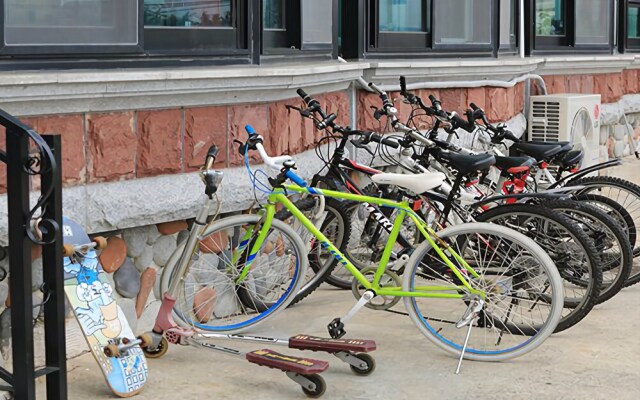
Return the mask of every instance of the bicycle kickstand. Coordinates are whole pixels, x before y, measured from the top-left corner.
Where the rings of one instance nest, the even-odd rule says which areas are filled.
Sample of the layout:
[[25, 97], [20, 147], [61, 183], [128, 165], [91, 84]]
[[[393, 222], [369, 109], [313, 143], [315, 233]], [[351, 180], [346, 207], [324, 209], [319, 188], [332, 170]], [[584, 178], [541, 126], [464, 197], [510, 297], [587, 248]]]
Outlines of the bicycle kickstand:
[[344, 327], [347, 322], [359, 311], [376, 296], [375, 291], [369, 289], [364, 292], [362, 296], [358, 301], [346, 315], [342, 318], [334, 318], [328, 326], [328, 331], [330, 335], [333, 339], [338, 339], [342, 337], [346, 334]]
[[459, 374], [461, 367], [462, 362], [467, 348], [468, 342], [473, 324], [483, 307], [483, 302], [481, 298], [475, 296], [470, 302], [467, 309], [460, 320], [456, 324], [456, 328], [461, 328], [467, 325], [468, 329], [466, 334], [465, 339], [455, 373], [457, 375]]

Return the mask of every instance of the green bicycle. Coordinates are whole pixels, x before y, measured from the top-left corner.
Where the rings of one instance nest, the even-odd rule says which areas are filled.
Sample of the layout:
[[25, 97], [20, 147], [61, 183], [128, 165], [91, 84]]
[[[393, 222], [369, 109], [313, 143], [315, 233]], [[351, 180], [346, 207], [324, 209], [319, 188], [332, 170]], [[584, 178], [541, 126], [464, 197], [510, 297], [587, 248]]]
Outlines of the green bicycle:
[[[189, 261], [184, 268], [176, 268], [177, 258], [169, 262], [162, 280], [163, 291], [172, 283], [179, 286], [174, 312], [183, 325], [201, 330], [223, 333], [238, 333], [255, 327], [286, 307], [294, 298], [305, 272], [309, 248], [289, 226], [275, 219], [276, 204], [281, 204], [308, 230], [324, 249], [334, 256], [354, 277], [354, 292], [359, 294], [359, 302], [342, 318], [336, 318], [329, 325], [329, 332], [334, 339], [345, 335], [345, 324], [364, 306], [376, 308], [376, 302], [397, 302], [403, 298], [407, 313], [422, 333], [439, 347], [462, 358], [485, 361], [497, 361], [515, 358], [535, 349], [553, 332], [561, 316], [563, 297], [562, 280], [551, 259], [535, 242], [519, 233], [501, 226], [483, 223], [471, 223], [454, 226], [436, 233], [410, 209], [407, 203], [310, 187], [294, 173], [295, 163], [290, 156], [269, 157], [264, 149], [262, 137], [247, 126], [249, 138], [240, 148], [249, 167], [248, 150], [257, 150], [267, 166], [281, 171], [276, 177], [269, 177], [270, 189], [251, 174], [254, 186], [268, 192], [266, 204], [258, 215], [242, 215], [223, 218], [203, 228]], [[293, 203], [287, 196], [294, 193], [321, 196], [398, 209], [378, 268], [360, 270], [355, 267]], [[410, 255], [405, 254], [396, 261], [405, 267], [402, 279], [387, 268], [395, 241], [406, 217], [411, 219], [425, 239]], [[377, 183], [398, 185], [421, 194], [441, 184], [444, 178], [437, 173], [402, 175], [384, 173], [372, 177]], [[211, 287], [208, 297], [194, 301], [196, 294]], [[206, 256], [216, 255], [216, 263], [205, 262]], [[234, 303], [222, 312], [221, 303]], [[185, 251], [184, 244], [175, 251], [180, 254]], [[471, 336], [473, 328], [481, 333]]]

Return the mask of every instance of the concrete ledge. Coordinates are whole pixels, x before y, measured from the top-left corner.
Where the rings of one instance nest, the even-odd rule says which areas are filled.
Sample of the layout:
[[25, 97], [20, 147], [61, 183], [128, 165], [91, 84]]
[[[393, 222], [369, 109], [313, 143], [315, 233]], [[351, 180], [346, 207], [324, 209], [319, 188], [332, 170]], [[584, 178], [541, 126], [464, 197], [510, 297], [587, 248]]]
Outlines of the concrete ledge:
[[636, 68], [640, 67], [637, 62], [637, 55], [618, 54], [620, 55], [586, 56], [571, 56], [561, 57], [557, 56], [551, 57], [539, 58], [541, 62], [537, 72], [541, 75], [561, 75], [584, 74], [594, 74], [613, 73], [620, 72], [627, 68]]
[[328, 92], [346, 89], [350, 83], [361, 75], [368, 63], [348, 63], [329, 62], [290, 66], [251, 66], [196, 68], [177, 68], [157, 70], [103, 71], [23, 72], [0, 73], [0, 101], [4, 110], [13, 114], [22, 116], [158, 108], [245, 103], [280, 100], [295, 97], [295, 89], [299, 87], [309, 88], [311, 92]]

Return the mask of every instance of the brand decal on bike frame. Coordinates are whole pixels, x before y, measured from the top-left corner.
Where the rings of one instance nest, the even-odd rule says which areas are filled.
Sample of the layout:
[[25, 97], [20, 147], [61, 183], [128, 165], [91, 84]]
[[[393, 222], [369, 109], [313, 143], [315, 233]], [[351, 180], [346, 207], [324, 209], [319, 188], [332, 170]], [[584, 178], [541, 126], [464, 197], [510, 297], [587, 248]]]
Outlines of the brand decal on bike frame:
[[321, 242], [322, 246], [328, 249], [333, 256], [340, 262], [344, 265], [346, 266], [348, 261], [334, 250], [330, 248], [330, 244], [327, 242]]

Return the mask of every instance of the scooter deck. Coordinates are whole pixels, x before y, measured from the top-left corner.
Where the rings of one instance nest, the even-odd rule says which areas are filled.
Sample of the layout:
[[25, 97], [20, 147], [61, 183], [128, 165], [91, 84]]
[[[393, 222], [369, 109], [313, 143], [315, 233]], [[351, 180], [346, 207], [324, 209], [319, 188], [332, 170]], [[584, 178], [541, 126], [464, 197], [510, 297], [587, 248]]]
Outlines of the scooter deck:
[[298, 357], [282, 354], [269, 349], [263, 349], [250, 352], [246, 354], [246, 359], [250, 362], [259, 365], [277, 369], [287, 372], [292, 372], [304, 375], [308, 375], [320, 373], [324, 371], [329, 367], [329, 363], [325, 361]]
[[330, 353], [343, 352], [341, 351], [352, 352], [370, 352], [376, 350], [376, 344], [374, 340], [352, 339], [340, 339], [326, 338], [300, 334], [292, 337], [289, 340], [289, 347], [300, 350], [322, 351]]

